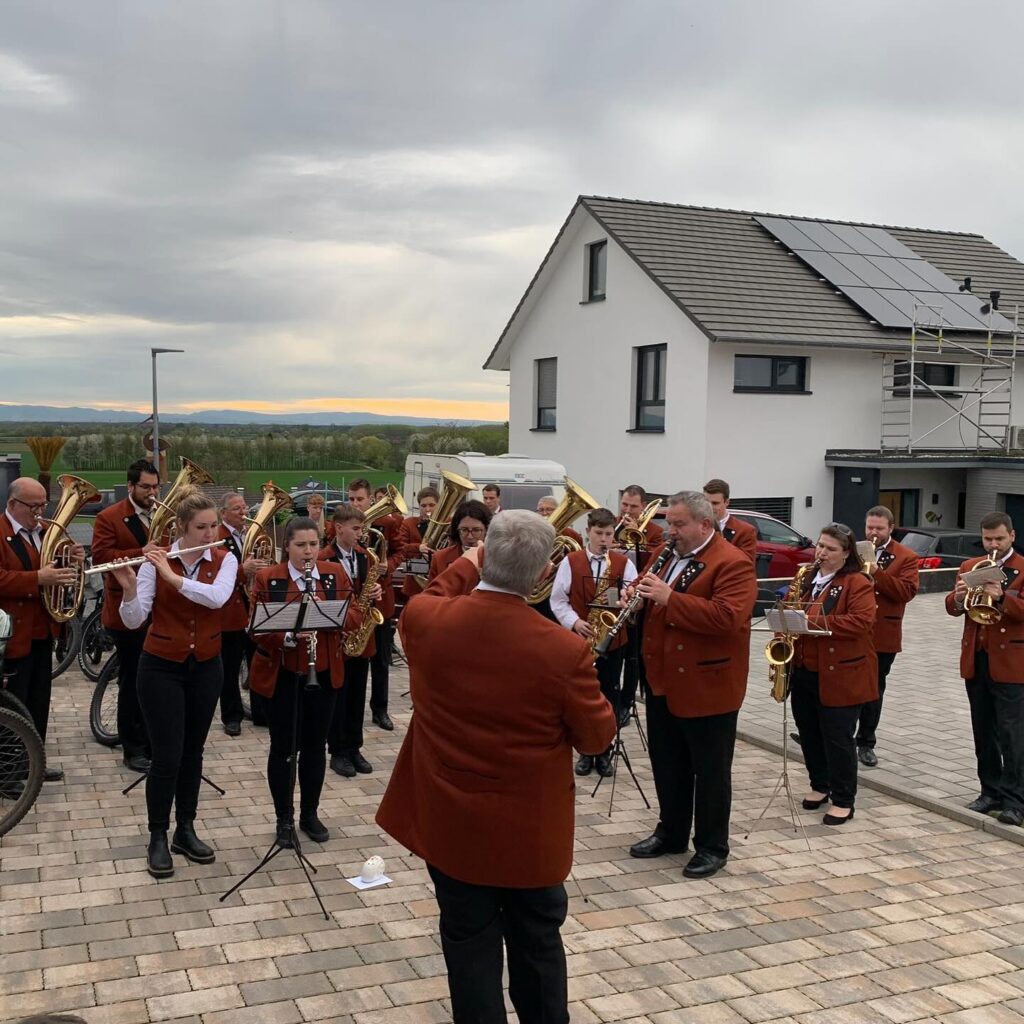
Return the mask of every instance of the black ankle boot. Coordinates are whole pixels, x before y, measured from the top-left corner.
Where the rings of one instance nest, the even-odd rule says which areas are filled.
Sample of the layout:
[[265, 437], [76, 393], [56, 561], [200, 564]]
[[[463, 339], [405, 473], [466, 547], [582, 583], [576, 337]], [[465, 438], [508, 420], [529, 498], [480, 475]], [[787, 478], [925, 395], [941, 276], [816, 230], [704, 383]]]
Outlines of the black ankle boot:
[[151, 830], [147, 853], [147, 870], [153, 878], [166, 878], [172, 876], [174, 872], [173, 861], [168, 847], [166, 830]]
[[185, 856], [187, 860], [200, 864], [206, 864], [215, 862], [215, 852], [210, 846], [199, 839], [195, 832], [193, 822], [178, 822], [171, 843], [171, 851]]
[[276, 841], [278, 845], [284, 849], [291, 849], [294, 847], [293, 834], [293, 823], [291, 818], [284, 818], [278, 817], [276, 824]]
[[319, 843], [326, 843], [330, 838], [330, 832], [319, 819], [316, 811], [303, 812], [300, 814], [299, 827], [312, 841]]

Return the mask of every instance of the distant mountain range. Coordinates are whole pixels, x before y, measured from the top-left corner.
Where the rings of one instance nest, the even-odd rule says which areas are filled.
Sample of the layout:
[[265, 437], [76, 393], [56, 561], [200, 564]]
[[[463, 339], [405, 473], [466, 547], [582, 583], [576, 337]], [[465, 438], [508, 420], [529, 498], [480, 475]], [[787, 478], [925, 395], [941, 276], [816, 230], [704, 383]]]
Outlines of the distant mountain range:
[[[186, 414], [176, 413], [161, 413], [161, 424], [184, 423], [219, 424], [314, 425], [318, 426], [376, 424], [407, 424], [421, 426], [435, 426], [453, 424], [460, 426], [474, 426], [485, 425], [498, 421], [468, 420], [381, 415], [365, 412], [332, 412], [280, 414], [265, 414], [232, 409], [221, 409]], [[52, 422], [63, 423], [80, 422], [141, 424], [146, 418], [147, 413], [125, 410], [104, 410], [85, 407], [57, 407], [41, 405], [20, 405], [0, 403], [0, 422]]]

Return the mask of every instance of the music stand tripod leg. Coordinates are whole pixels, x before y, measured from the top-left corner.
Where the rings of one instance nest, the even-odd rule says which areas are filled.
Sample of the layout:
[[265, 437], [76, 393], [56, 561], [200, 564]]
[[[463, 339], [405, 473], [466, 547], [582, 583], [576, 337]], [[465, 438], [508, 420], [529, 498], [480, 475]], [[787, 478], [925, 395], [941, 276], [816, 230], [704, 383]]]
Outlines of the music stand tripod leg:
[[[148, 778], [149, 771], [138, 774], [140, 775], [120, 792], [123, 796], [127, 795], [140, 784]], [[226, 791], [204, 774], [201, 777], [201, 781], [204, 782], [216, 791], [222, 796], [226, 795]]]

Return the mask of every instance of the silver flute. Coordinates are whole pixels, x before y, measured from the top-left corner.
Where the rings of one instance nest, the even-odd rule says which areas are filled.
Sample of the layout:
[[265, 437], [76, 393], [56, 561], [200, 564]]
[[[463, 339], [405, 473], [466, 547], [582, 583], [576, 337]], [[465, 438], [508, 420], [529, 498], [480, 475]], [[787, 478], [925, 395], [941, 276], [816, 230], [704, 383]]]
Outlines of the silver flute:
[[[149, 560], [146, 555], [128, 559], [111, 561], [90, 567], [83, 572], [86, 577], [115, 570], [119, 568], [140, 566]], [[226, 545], [227, 540], [219, 540], [213, 542], [188, 548], [179, 549], [172, 554], [176, 556], [198, 552]]]

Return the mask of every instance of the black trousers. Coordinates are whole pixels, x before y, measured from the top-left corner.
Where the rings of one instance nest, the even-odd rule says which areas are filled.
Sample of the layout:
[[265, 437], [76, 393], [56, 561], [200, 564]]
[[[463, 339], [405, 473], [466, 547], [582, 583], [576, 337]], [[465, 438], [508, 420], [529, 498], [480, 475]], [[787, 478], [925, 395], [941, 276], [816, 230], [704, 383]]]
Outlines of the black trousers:
[[975, 655], [975, 677], [965, 682], [970, 708], [979, 779], [982, 794], [1001, 801], [1004, 808], [1024, 811], [1024, 684], [995, 682], [991, 679], [987, 653], [979, 650]]
[[[620, 706], [628, 706], [623, 703], [622, 690], [622, 675], [624, 659], [625, 645], [599, 658], [595, 664], [601, 691], [617, 716]], [[611, 750], [613, 745], [609, 745], [606, 752]]]
[[51, 637], [32, 640], [29, 653], [21, 658], [6, 660], [3, 670], [7, 689], [24, 704], [39, 735], [45, 743], [51, 701], [53, 642]]
[[729, 829], [732, 789], [731, 776], [738, 712], [692, 718], [681, 718], [671, 712], [666, 698], [648, 693], [646, 708], [649, 750], [659, 806], [659, 822], [655, 832], [669, 843], [686, 848], [692, 829], [695, 851], [726, 857], [729, 853]]
[[152, 764], [146, 780], [146, 795], [149, 827], [150, 831], [169, 829], [171, 807], [173, 802], [177, 823], [188, 823], [196, 818], [205, 742], [216, 707], [222, 684], [222, 665], [219, 655], [200, 662], [193, 657], [179, 663], [143, 652], [138, 665], [138, 696], [152, 746]]
[[[297, 772], [300, 794], [300, 815], [315, 814], [318, 808], [326, 770], [325, 743], [329, 724], [336, 706], [336, 691], [331, 687], [329, 671], [318, 673], [319, 690], [305, 690], [306, 676], [280, 670], [273, 696], [267, 703], [270, 744], [267, 766], [267, 779], [278, 819], [291, 821], [294, 809], [289, 760], [294, 746], [297, 754]], [[293, 728], [296, 694], [298, 698], [298, 736], [297, 743]]]
[[240, 674], [241, 666], [246, 657], [249, 640], [247, 630], [223, 631], [221, 637], [221, 658], [224, 677], [220, 697], [221, 720], [225, 724], [242, 722], [243, 712], [240, 687]]
[[349, 755], [360, 750], [364, 743], [363, 726], [365, 711], [367, 682], [371, 660], [365, 658], [346, 658], [344, 683], [334, 709], [327, 735], [330, 756]]
[[820, 700], [818, 674], [799, 667], [793, 669], [791, 696], [793, 717], [799, 731], [803, 754], [812, 791], [830, 794], [832, 804], [837, 807], [854, 808], [857, 789], [857, 756], [854, 735], [863, 705], [858, 704], [847, 707], [831, 707], [823, 705]]
[[375, 628], [374, 635], [376, 650], [370, 661], [370, 707], [372, 713], [388, 712], [389, 674], [394, 626], [390, 619]]
[[453, 1024], [504, 1024], [507, 1019], [502, 991], [503, 945], [507, 951], [510, 999], [522, 1024], [568, 1024], [566, 959], [560, 933], [568, 909], [564, 885], [533, 889], [515, 889], [473, 885], [455, 880], [428, 864], [440, 913], [439, 927], [452, 1004]]
[[857, 747], [875, 748], [876, 742], [876, 730], [880, 720], [887, 677], [890, 671], [896, 656], [895, 652], [876, 652], [878, 667], [878, 680], [879, 696], [877, 700], [868, 702], [862, 705], [860, 713], [856, 739]]
[[124, 758], [150, 755], [150, 743], [138, 696], [137, 679], [138, 667], [147, 631], [145, 627], [138, 630], [125, 630], [111, 631], [119, 661], [118, 675], [117, 724]]

